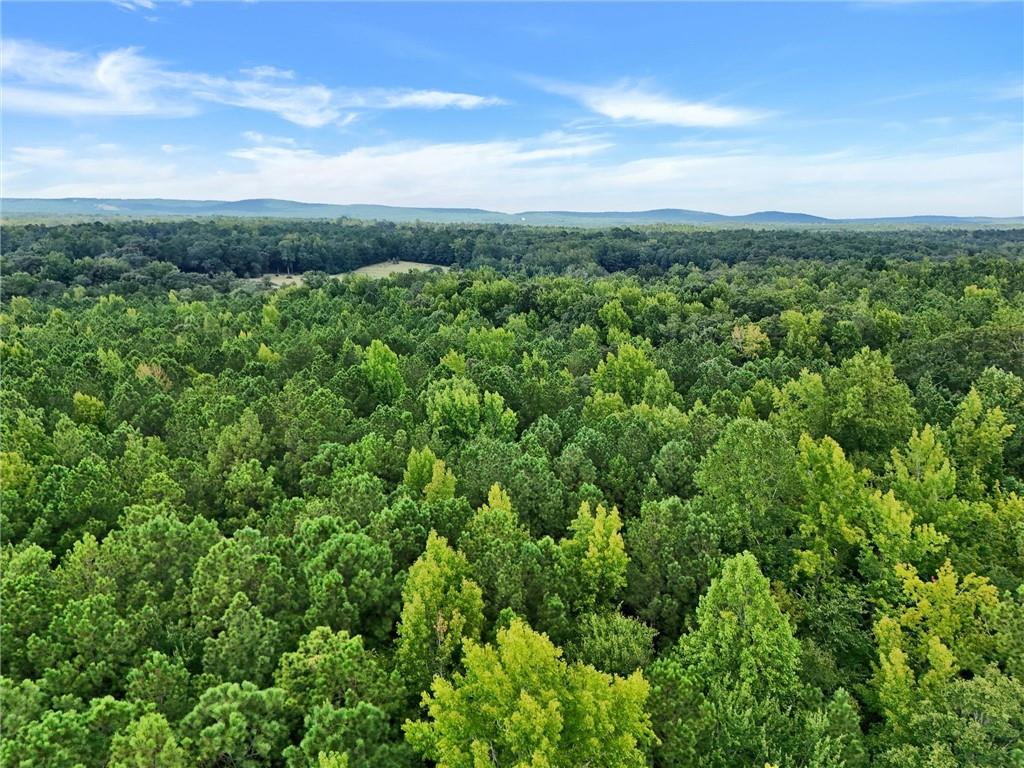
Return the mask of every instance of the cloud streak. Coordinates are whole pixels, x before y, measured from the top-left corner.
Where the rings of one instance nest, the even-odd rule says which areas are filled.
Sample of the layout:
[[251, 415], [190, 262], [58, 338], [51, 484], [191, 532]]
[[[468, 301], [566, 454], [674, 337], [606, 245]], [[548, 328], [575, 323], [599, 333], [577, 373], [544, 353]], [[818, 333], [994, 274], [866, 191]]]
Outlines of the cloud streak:
[[546, 91], [574, 99], [592, 112], [617, 121], [626, 121], [642, 124], [670, 125], [680, 127], [728, 128], [754, 123], [766, 117], [766, 113], [750, 109], [717, 105], [712, 103], [679, 99], [654, 90], [640, 83], [624, 80], [608, 86], [593, 86], [545, 81], [537, 81]]
[[7, 40], [3, 42], [4, 111], [68, 117], [93, 116], [153, 116], [180, 117], [196, 114], [204, 102], [272, 113], [291, 123], [310, 128], [352, 122], [354, 110], [429, 109], [476, 109], [505, 103], [499, 98], [452, 91], [377, 88], [365, 89], [338, 89], [319, 84], [300, 84], [294, 72], [264, 65], [242, 70], [237, 77], [173, 70], [142, 54], [138, 48], [121, 48], [94, 56], [40, 45], [29, 41]]

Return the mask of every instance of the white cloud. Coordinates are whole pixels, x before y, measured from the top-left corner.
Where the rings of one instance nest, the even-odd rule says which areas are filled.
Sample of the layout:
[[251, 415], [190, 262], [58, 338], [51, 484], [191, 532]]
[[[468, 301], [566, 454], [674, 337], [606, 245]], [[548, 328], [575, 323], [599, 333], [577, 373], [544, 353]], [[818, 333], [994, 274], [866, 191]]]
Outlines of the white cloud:
[[287, 70], [267, 65], [262, 65], [240, 70], [242, 74], [255, 78], [268, 79], [272, 78], [290, 80], [296, 79], [294, 70]]
[[289, 137], [271, 136], [255, 131], [245, 131], [241, 134], [244, 139], [253, 144], [280, 144], [294, 146], [296, 143], [294, 139]]
[[618, 121], [670, 125], [682, 127], [732, 127], [755, 122], [767, 116], [763, 112], [742, 108], [716, 105], [712, 103], [682, 100], [658, 92], [638, 83], [630, 81], [621, 81], [610, 86], [591, 86], [543, 81], [534, 81], [550, 92], [571, 97], [593, 112]]
[[68, 151], [62, 147], [14, 147], [12, 150], [13, 160], [18, 163], [34, 166], [49, 166], [61, 163], [68, 157]]
[[382, 94], [381, 103], [388, 108], [415, 108], [438, 109], [452, 107], [462, 109], [471, 109], [504, 104], [504, 100], [494, 97], [484, 97], [472, 94], [431, 90], [413, 90]]
[[433, 90], [387, 89], [332, 89], [322, 84], [297, 84], [295, 72], [270, 66], [257, 66], [242, 70], [238, 78], [169, 69], [140, 53], [138, 48], [123, 48], [93, 56], [17, 40], [3, 40], [4, 111], [64, 116], [118, 116], [141, 115], [180, 116], [196, 114], [202, 101], [273, 113], [294, 124], [314, 128], [331, 124], [346, 125], [355, 118], [352, 109], [447, 108], [472, 109], [502, 103], [500, 99], [464, 93]]
[[1013, 82], [992, 88], [990, 92], [993, 100], [1019, 101], [1018, 102], [1024, 101], [1024, 81]]
[[153, 60], [141, 56], [136, 48], [122, 48], [94, 57], [17, 40], [3, 40], [2, 63], [4, 78], [4, 111], [69, 116], [106, 115], [110, 116], [143, 115], [183, 116], [195, 113], [195, 108], [180, 93], [166, 92], [167, 76]]
[[948, 146], [898, 153], [853, 149], [808, 155], [770, 149], [676, 148], [638, 159], [615, 160], [609, 144], [599, 137], [569, 137], [553, 134], [526, 140], [428, 144], [404, 143], [357, 147], [337, 154], [266, 142], [239, 149], [211, 168], [209, 159], [184, 165], [146, 156], [112, 156], [73, 152], [58, 162], [44, 151], [37, 158], [23, 152], [12, 160], [7, 193], [13, 196], [167, 197], [217, 199], [272, 197], [317, 202], [466, 207], [508, 211], [548, 209], [625, 210], [680, 207], [734, 214], [766, 209], [794, 210], [835, 217], [921, 214], [1022, 215], [1023, 156], [1019, 143], [970, 149]]
[[124, 10], [135, 11], [140, 9], [151, 10], [155, 9], [155, 3], [151, 0], [110, 0], [114, 5]]
[[194, 97], [207, 101], [274, 113], [288, 121], [304, 127], [322, 127], [339, 119], [343, 114], [334, 103], [332, 91], [323, 85], [296, 86], [281, 85], [264, 77], [236, 80], [205, 75], [185, 75], [180, 78], [183, 88], [189, 90]]

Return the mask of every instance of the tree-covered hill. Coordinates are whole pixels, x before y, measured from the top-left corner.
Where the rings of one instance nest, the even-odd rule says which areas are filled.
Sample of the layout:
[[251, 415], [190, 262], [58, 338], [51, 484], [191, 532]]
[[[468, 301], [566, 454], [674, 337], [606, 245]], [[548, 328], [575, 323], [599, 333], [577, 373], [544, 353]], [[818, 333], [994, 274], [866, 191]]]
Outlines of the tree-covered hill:
[[476, 208], [408, 207], [383, 205], [310, 203], [276, 199], [217, 200], [88, 198], [1, 198], [0, 207], [6, 217], [25, 218], [59, 217], [119, 218], [132, 217], [194, 217], [198, 216], [273, 217], [293, 219], [350, 219], [408, 223], [413, 222], [591, 227], [630, 226], [650, 224], [817, 225], [859, 225], [1021, 226], [1024, 218], [1014, 217], [921, 215], [897, 217], [832, 219], [800, 212], [762, 211], [738, 215], [727, 215], [703, 211], [672, 208], [638, 211], [529, 211], [506, 213]]

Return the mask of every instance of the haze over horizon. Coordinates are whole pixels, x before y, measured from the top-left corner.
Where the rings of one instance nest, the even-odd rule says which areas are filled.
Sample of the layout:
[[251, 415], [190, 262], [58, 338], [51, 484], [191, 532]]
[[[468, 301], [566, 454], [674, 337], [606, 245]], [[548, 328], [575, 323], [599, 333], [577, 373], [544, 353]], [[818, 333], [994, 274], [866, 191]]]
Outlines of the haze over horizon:
[[233, 200], [256, 198], [424, 207], [468, 207], [507, 212], [534, 210], [621, 211], [679, 208], [734, 215], [773, 209], [839, 218], [919, 215], [1024, 215], [1024, 73], [1024, 7], [1020, 4], [753, 4], [739, 14], [728, 4], [593, 5], [582, 15], [574, 5], [309, 5], [296, 15], [284, 4], [168, 3], [122, 0], [106, 4], [49, 4], [7, 3], [4, 8], [2, 165], [6, 197], [98, 197]]

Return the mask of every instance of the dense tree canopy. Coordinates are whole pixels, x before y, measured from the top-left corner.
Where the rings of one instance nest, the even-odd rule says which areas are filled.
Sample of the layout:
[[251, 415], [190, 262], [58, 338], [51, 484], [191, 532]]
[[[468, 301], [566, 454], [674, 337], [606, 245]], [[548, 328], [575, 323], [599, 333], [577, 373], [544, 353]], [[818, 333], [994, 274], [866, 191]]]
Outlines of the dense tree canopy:
[[[334, 766], [847, 766], [1018, 766], [1024, 758], [1024, 269], [1022, 231], [705, 230], [665, 227], [608, 230], [212, 220], [5, 226], [2, 259], [0, 445], [0, 687], [4, 716], [0, 763], [13, 766]], [[379, 279], [325, 275], [393, 257], [452, 267]], [[271, 269], [308, 274], [280, 289], [255, 278]]]

